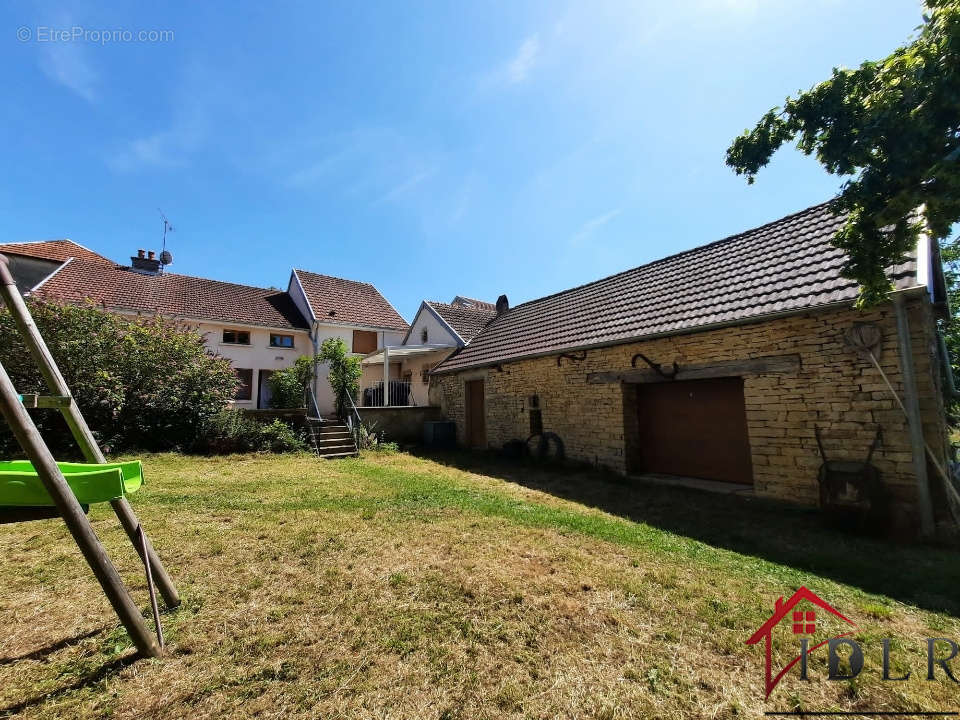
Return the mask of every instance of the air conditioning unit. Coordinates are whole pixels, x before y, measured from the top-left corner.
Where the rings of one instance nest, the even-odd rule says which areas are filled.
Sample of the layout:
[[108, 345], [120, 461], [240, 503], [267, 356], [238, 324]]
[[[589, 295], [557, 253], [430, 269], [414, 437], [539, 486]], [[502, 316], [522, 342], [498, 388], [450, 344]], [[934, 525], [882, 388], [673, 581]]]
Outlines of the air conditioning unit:
[[424, 424], [424, 445], [430, 447], [452, 447], [456, 445], [456, 424], [452, 421], [445, 420], [443, 421], [426, 421]]

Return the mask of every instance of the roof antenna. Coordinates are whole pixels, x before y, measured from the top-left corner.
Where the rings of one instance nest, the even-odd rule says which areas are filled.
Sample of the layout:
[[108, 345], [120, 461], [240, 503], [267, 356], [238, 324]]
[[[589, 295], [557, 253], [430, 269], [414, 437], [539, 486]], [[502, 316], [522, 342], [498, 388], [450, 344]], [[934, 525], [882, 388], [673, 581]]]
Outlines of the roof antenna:
[[162, 264], [161, 269], [162, 271], [162, 266], [170, 265], [173, 261], [173, 257], [171, 253], [166, 250], [166, 236], [168, 232], [172, 232], [175, 230], [162, 211], [158, 207], [158, 211], [163, 221], [163, 231], [162, 250], [159, 257]]

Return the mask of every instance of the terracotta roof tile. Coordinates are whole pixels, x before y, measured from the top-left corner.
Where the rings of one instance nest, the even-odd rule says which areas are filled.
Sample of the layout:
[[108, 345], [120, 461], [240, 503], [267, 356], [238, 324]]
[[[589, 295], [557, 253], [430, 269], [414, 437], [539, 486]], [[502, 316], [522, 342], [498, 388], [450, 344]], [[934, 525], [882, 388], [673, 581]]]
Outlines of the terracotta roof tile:
[[122, 310], [227, 323], [236, 323], [287, 329], [307, 329], [308, 325], [286, 292], [169, 273], [146, 275], [116, 264], [74, 259], [64, 265], [33, 293], [44, 299], [57, 302], [78, 303], [88, 300], [113, 310]]
[[475, 299], [457, 295], [453, 299], [450, 304], [456, 306], [488, 310], [495, 310], [496, 308], [495, 303], [492, 303]]
[[[486, 309], [482, 307], [471, 307], [455, 304], [448, 304], [431, 301], [426, 301], [428, 305], [436, 311], [460, 336], [465, 342], [469, 342], [496, 317], [496, 311], [492, 309]], [[483, 303], [484, 306], [490, 303]]]
[[86, 248], [68, 239], [32, 242], [8, 243], [0, 244], [0, 253], [18, 255], [62, 262], [72, 257], [89, 261], [109, 264], [113, 265], [113, 261]]
[[[664, 333], [685, 331], [720, 323], [739, 322], [778, 312], [799, 310], [837, 302], [852, 302], [857, 296], [857, 283], [840, 276], [844, 253], [829, 243], [844, 221], [823, 204], [749, 231], [562, 292], [516, 306], [492, 322], [466, 346], [446, 359], [436, 371], [441, 373], [535, 355], [543, 355], [591, 345], [613, 344]], [[893, 270], [892, 280], [900, 289], [916, 285], [916, 263], [913, 257]]]
[[316, 314], [318, 322], [324, 322], [372, 327], [406, 332], [408, 324], [372, 284], [348, 280], [314, 273], [299, 269], [293, 270], [299, 279], [312, 310]]

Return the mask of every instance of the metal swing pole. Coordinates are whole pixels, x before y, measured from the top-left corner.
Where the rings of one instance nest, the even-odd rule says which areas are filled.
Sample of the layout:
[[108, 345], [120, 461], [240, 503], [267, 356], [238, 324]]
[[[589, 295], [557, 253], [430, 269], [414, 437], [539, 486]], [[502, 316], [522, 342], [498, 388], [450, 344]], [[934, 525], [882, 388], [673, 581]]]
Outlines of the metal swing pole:
[[33, 466], [107, 597], [140, 653], [154, 658], [160, 654], [160, 649], [144, 622], [140, 612], [127, 591], [118, 573], [93, 530], [87, 518], [31, 418], [24, 408], [6, 371], [0, 363], [0, 412]]
[[[0, 295], [10, 312], [24, 340], [50, 391], [54, 394], [62, 396], [71, 396], [70, 390], [33, 320], [21, 296], [7, 265], [6, 258], [0, 253]], [[179, 595], [154, 548], [145, 534], [143, 544], [138, 533], [140, 522], [126, 498], [111, 500], [111, 505], [130, 541], [144, 562], [149, 561], [154, 578], [166, 605], [172, 609], [180, 604]], [[102, 464], [107, 462], [78, 407], [72, 400], [60, 410], [85, 458], [89, 463]], [[145, 546], [148, 558], [144, 558], [142, 546]]]

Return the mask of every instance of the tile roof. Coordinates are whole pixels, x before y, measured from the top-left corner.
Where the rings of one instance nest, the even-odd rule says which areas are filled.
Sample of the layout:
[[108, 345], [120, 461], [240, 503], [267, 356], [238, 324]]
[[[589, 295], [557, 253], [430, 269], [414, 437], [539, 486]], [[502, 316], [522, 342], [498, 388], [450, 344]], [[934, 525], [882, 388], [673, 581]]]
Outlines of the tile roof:
[[354, 325], [401, 331], [408, 331], [408, 325], [395, 309], [379, 292], [372, 284], [348, 280], [314, 273], [296, 268], [294, 272], [299, 279], [311, 308], [318, 322]]
[[448, 304], [431, 301], [425, 302], [438, 313], [460, 336], [465, 342], [469, 342], [496, 317], [496, 311], [492, 309], [486, 309], [479, 307], [470, 307], [454, 304]]
[[113, 261], [86, 248], [68, 239], [45, 241], [9, 243], [0, 244], [0, 253], [11, 254], [62, 262], [72, 257], [99, 263], [113, 264]]
[[492, 303], [462, 296], [456, 295], [450, 304], [452, 305], [464, 307], [470, 307], [478, 309], [492, 310], [496, 309], [495, 303]]
[[[799, 310], [839, 302], [852, 302], [857, 296], [857, 284], [839, 275], [845, 257], [830, 241], [843, 222], [824, 203], [763, 226], [575, 288], [518, 305], [487, 326], [473, 341], [443, 362], [435, 371], [440, 373], [538, 355], [548, 355], [570, 349], [615, 344], [664, 333], [681, 332], [718, 324], [743, 322], [766, 315]], [[916, 285], [916, 259], [912, 258], [893, 269], [892, 278], [898, 290]]]
[[34, 295], [50, 301], [77, 303], [89, 300], [106, 308], [227, 323], [237, 323], [284, 329], [307, 329], [308, 325], [286, 292], [169, 273], [147, 275], [135, 272], [127, 267], [95, 261], [74, 259], [64, 265], [39, 286]]

